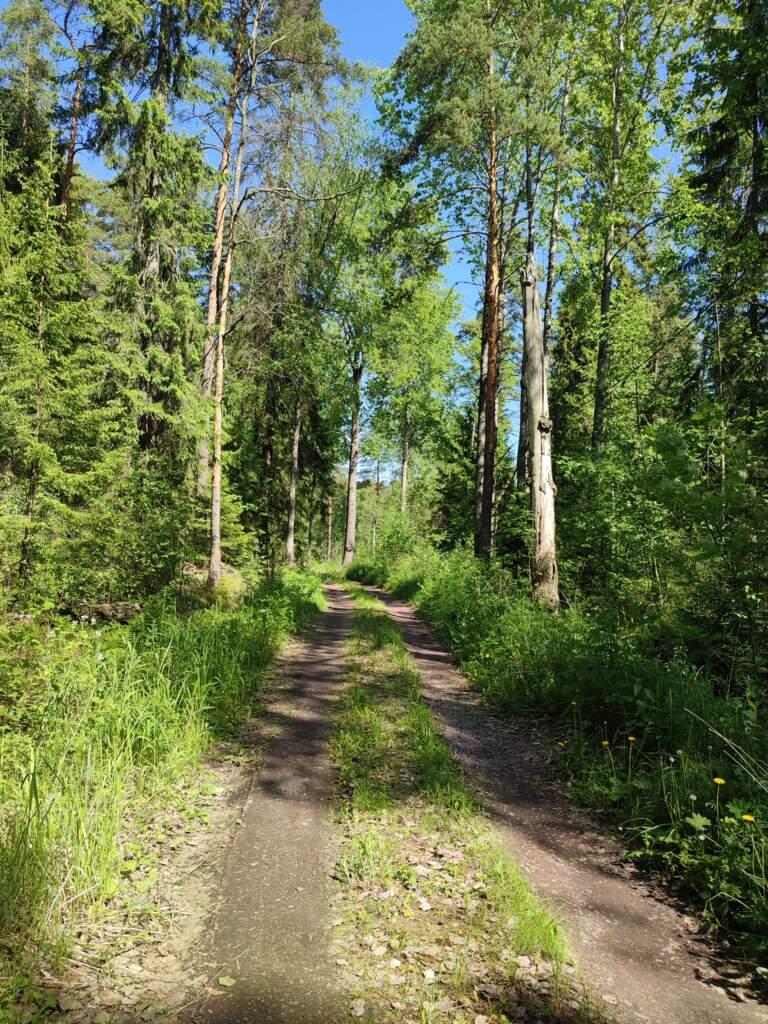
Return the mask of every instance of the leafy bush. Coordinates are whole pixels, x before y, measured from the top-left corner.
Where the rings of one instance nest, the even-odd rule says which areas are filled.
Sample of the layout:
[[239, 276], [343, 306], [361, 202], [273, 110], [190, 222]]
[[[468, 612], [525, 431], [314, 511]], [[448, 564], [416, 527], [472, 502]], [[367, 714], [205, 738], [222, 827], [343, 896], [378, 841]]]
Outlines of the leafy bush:
[[660, 872], [699, 903], [707, 919], [745, 953], [768, 952], [768, 886], [765, 861], [768, 850], [768, 751], [764, 726], [764, 710], [747, 698], [722, 695], [718, 683], [678, 659], [661, 660], [645, 634], [633, 631], [613, 614], [574, 607], [555, 617], [533, 604], [522, 585], [504, 571], [477, 561], [467, 550], [441, 556], [425, 552], [390, 562], [387, 566], [357, 565], [351, 575], [415, 597], [416, 608], [433, 624], [487, 700], [506, 713], [537, 713], [563, 721], [563, 738], [552, 753], [580, 799], [608, 814], [630, 840], [633, 856]]

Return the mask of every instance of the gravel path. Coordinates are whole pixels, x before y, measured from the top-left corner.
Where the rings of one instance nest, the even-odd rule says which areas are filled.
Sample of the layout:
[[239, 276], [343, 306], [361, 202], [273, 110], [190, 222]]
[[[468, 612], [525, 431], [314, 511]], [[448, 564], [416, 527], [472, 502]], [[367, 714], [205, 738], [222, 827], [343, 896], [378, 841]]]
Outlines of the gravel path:
[[768, 1011], [749, 998], [748, 981], [694, 934], [693, 922], [638, 873], [621, 862], [621, 850], [552, 787], [542, 755], [547, 745], [537, 744], [528, 727], [494, 716], [472, 692], [466, 679], [455, 669], [448, 654], [410, 606], [375, 588], [367, 588], [386, 605], [422, 675], [425, 695], [457, 757], [479, 780], [499, 831], [526, 870], [535, 889], [554, 905], [566, 925], [569, 943], [586, 978], [615, 1009], [619, 1019], [630, 1024], [764, 1024], [768, 1021]]
[[327, 750], [331, 706], [344, 673], [344, 644], [352, 623], [352, 604], [340, 588], [327, 587], [329, 610], [317, 619], [314, 630], [304, 641], [290, 646], [277, 662], [277, 671], [291, 680], [286, 705], [270, 708], [270, 718], [280, 731], [266, 749], [264, 764], [254, 772], [240, 827], [222, 870], [222, 890], [210, 926], [204, 968], [217, 982], [216, 992], [192, 1008], [186, 1019], [205, 1024], [330, 1024], [337, 1010], [329, 932], [329, 904], [326, 888], [331, 866], [331, 833], [328, 809], [334, 779]]

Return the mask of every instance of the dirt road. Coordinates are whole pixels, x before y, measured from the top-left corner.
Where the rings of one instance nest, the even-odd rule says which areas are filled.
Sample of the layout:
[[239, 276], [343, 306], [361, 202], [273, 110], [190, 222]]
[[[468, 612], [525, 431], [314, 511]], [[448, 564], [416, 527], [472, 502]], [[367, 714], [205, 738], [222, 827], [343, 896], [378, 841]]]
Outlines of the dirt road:
[[749, 999], [746, 980], [694, 934], [687, 916], [621, 860], [621, 850], [549, 785], [544, 762], [529, 726], [495, 717], [478, 699], [432, 632], [409, 606], [377, 588], [366, 588], [384, 602], [421, 674], [426, 698], [459, 760], [479, 781], [499, 831], [527, 873], [534, 888], [553, 905], [564, 922], [571, 947], [586, 978], [617, 1008], [618, 1019], [636, 1024], [766, 1024], [768, 1010]]
[[285, 707], [271, 707], [270, 718], [280, 731], [267, 747], [264, 764], [255, 772], [243, 812], [241, 826], [221, 872], [223, 890], [209, 928], [205, 966], [218, 981], [213, 991], [226, 990], [193, 1006], [190, 1018], [202, 1024], [322, 1024], [333, 1021], [337, 1001], [329, 939], [329, 908], [326, 889], [331, 871], [329, 803], [333, 782], [327, 744], [332, 703], [344, 673], [344, 646], [352, 621], [351, 602], [340, 588], [327, 588], [329, 608], [317, 621], [314, 629], [303, 641], [291, 645], [278, 662], [277, 671], [290, 679]]

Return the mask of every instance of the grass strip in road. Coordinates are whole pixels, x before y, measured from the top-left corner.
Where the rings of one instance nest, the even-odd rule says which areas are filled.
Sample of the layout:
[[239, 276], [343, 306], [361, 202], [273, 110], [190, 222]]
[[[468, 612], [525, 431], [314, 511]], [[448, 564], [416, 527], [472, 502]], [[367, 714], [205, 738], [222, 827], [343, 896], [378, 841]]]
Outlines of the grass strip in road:
[[343, 973], [351, 1020], [429, 1024], [497, 1024], [517, 1020], [549, 1022], [600, 1021], [566, 960], [565, 942], [552, 912], [536, 897], [490, 825], [422, 697], [420, 681], [398, 631], [381, 603], [352, 585], [357, 614], [349, 644], [349, 672], [334, 724], [332, 752], [338, 775], [337, 814], [342, 835], [337, 860], [337, 964]]

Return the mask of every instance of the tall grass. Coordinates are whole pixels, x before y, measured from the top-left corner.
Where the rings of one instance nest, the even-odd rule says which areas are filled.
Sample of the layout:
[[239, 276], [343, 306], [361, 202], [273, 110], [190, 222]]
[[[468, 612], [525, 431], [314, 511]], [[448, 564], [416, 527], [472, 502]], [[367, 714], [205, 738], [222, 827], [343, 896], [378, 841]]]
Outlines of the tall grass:
[[89, 907], [114, 895], [119, 868], [121, 831], [126, 820], [157, 801], [191, 771], [214, 741], [232, 730], [259, 696], [263, 670], [285, 638], [305, 621], [321, 600], [317, 579], [293, 571], [274, 584], [261, 586], [236, 610], [206, 609], [181, 618], [172, 608], [159, 606], [131, 626], [100, 630], [77, 624], [56, 627], [18, 626], [5, 628], [0, 642], [0, 958], [18, 965], [65, 940], [69, 925]]
[[561, 737], [551, 753], [579, 798], [606, 813], [630, 841], [635, 856], [663, 874], [698, 905], [720, 933], [747, 956], [764, 959], [768, 951], [768, 740], [765, 729], [765, 709], [750, 699], [723, 694], [718, 680], [708, 678], [681, 660], [661, 660], [644, 636], [609, 612], [572, 608], [555, 617], [535, 606], [520, 585], [501, 570], [482, 564], [463, 551], [443, 556], [427, 551], [389, 562], [387, 566], [363, 565], [353, 568], [353, 578], [380, 584], [412, 600], [451, 648], [486, 700], [507, 713], [545, 715], [561, 722]]

